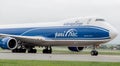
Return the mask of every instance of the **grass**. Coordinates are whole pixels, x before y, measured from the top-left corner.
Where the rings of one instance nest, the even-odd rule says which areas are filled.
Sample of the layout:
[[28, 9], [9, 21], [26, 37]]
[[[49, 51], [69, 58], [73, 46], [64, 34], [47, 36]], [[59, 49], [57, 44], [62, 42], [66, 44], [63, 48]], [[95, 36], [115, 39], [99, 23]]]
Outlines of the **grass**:
[[120, 63], [118, 62], [85, 62], [81, 61], [83, 62], [79, 61], [48, 61], [34, 60], [0, 60], [0, 66], [120, 66]]

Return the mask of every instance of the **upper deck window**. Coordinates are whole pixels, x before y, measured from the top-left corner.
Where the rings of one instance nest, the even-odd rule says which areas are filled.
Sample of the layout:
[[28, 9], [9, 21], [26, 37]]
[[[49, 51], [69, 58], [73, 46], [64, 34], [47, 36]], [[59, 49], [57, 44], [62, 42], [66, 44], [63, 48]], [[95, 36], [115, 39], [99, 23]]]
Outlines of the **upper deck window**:
[[103, 19], [96, 19], [96, 21], [106, 21]]

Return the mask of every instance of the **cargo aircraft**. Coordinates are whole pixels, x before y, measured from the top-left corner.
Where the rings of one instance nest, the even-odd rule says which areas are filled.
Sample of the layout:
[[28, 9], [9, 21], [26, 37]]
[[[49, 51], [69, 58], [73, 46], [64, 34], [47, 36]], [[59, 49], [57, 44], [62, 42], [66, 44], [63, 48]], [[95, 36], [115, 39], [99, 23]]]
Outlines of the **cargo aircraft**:
[[55, 46], [67, 46], [69, 50], [73, 51], [74, 52], [78, 52], [84, 49], [84, 47], [89, 46], [93, 46], [93, 50], [91, 50], [91, 54], [92, 56], [96, 56], [98, 55], [98, 51], [96, 50], [96, 46], [100, 46], [98, 45], [106, 43], [114, 39], [118, 34], [117, 30], [112, 26], [105, 20], [103, 18], [95, 17], [80, 17], [78, 18], [74, 18], [60, 21], [56, 22], [41, 22], [37, 23], [19, 24], [14, 24], [4, 25], [0, 25], [0, 47], [3, 49], [8, 49], [12, 51], [14, 53], [24, 53], [26, 52], [31, 53], [35, 53], [38, 51], [34, 48], [37, 46], [41, 47], [45, 47], [42, 52], [45, 53], [52, 53], [52, 47]]

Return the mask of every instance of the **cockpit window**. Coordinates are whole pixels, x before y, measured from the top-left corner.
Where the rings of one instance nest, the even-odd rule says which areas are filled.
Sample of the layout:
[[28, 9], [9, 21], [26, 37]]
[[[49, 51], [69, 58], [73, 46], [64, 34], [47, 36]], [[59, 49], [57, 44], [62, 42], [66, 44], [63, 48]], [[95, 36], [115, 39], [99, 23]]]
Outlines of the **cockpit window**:
[[96, 19], [96, 21], [106, 21], [103, 19]]

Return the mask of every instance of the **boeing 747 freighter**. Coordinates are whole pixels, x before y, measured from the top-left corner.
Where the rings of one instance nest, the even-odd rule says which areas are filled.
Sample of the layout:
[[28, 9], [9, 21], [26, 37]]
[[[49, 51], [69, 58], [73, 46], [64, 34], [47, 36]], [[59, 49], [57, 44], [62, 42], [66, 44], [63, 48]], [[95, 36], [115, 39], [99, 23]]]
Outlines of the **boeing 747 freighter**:
[[93, 47], [93, 51], [92, 49], [91, 54], [92, 56], [96, 56], [98, 55], [98, 51], [96, 50], [96, 46], [106, 43], [112, 40], [116, 37], [118, 33], [117, 30], [102, 18], [85, 17], [83, 18], [74, 18], [61, 21], [55, 22], [43, 22], [37, 23], [19, 24], [1, 25], [0, 26], [0, 47], [4, 49], [8, 49], [12, 51], [14, 53], [25, 53], [27, 51], [29, 53], [36, 53], [37, 51], [34, 47], [38, 46], [45, 47], [45, 49], [43, 49], [43, 53], [52, 53], [52, 46], [67, 46], [69, 50], [73, 51], [74, 52], [78, 52], [82, 50], [85, 46], [89, 46], [92, 45]]

